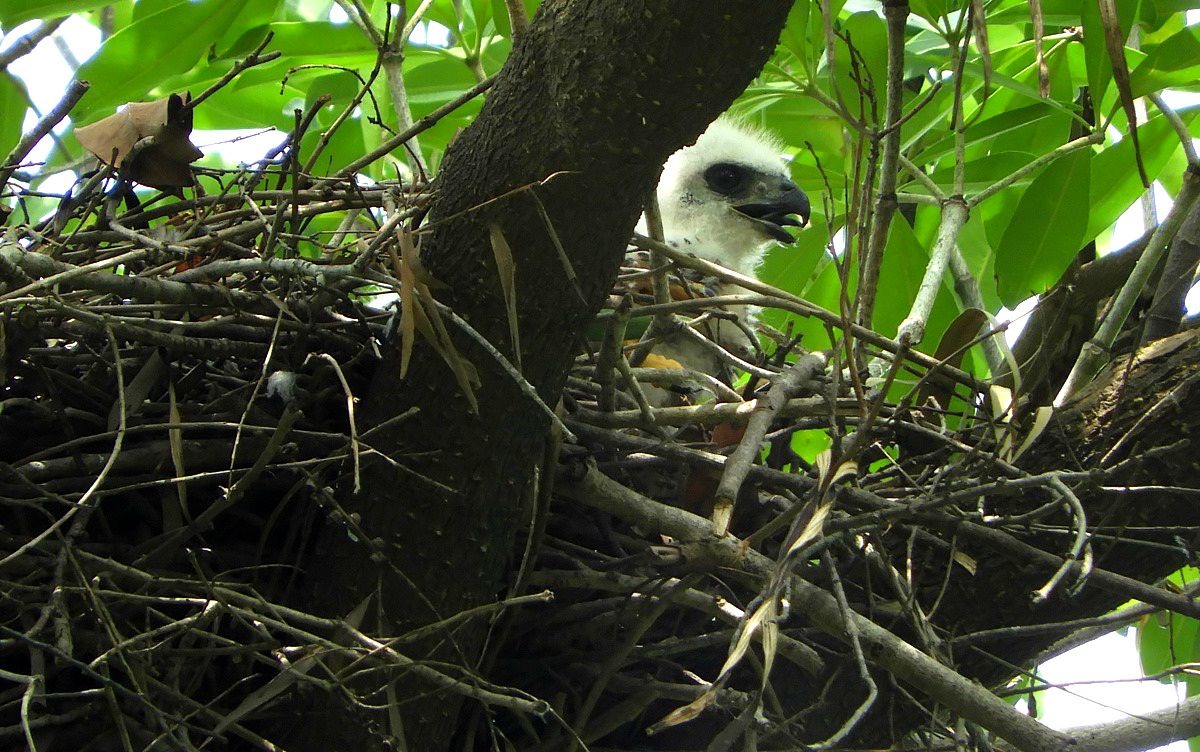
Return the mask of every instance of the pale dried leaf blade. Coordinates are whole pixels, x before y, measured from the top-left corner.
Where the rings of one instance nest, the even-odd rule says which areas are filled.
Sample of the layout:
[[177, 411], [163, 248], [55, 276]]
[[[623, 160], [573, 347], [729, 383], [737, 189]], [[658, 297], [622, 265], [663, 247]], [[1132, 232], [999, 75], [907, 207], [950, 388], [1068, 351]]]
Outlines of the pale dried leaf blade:
[[817, 475], [817, 479], [819, 483], [823, 482], [831, 467], [832, 463], [832, 453], [831, 449], [825, 449], [818, 453], [815, 459], [814, 464]]
[[511, 248], [498, 225], [489, 222], [489, 236], [504, 298], [511, 345], [514, 363], [518, 371], [522, 370], [515, 283], [515, 262]]
[[346, 624], [355, 629], [361, 628], [363, 620], [367, 612], [367, 610], [372, 598], [372, 594], [369, 594], [359, 602], [349, 613], [344, 620]]
[[1026, 436], [1014, 454], [1013, 459], [1019, 459], [1034, 443], [1048, 425], [1053, 415], [1054, 411], [1052, 407], [1048, 406], [1041, 406], [1036, 409], [1034, 417], [1034, 422]]
[[308, 674], [317, 663], [317, 658], [313, 655], [304, 655], [284, 669], [263, 686], [253, 692], [242, 701], [237, 708], [225, 715], [213, 730], [213, 734], [219, 734], [227, 727], [238, 722], [247, 715], [287, 690], [298, 681], [301, 676]]
[[785, 550], [785, 557], [791, 555], [819, 537], [823, 529], [823, 525], [832, 507], [832, 503], [822, 503], [817, 508], [797, 537]]
[[[1020, 366], [1006, 340], [1001, 334], [993, 335], [992, 339], [1003, 356], [1012, 384], [1013, 393], [1020, 393], [1022, 385]], [[1000, 332], [1003, 328], [998, 319], [989, 313], [988, 321], [992, 331]]]
[[[393, 250], [392, 259], [396, 274], [401, 283], [400, 296], [400, 346], [401, 350], [400, 379], [404, 378], [410, 365], [416, 329], [415, 298], [415, 275], [413, 269], [413, 261], [417, 256], [410, 234], [405, 227], [396, 232], [401, 251], [398, 257]], [[433, 337], [426, 335], [432, 341]]]
[[1013, 439], [1011, 433], [1007, 432], [1002, 429], [997, 429], [997, 434], [999, 437], [998, 446], [995, 452], [1003, 462], [1012, 462], [1014, 458], [1013, 453]]
[[1011, 436], [1009, 435], [1011, 412], [1013, 405], [1013, 392], [1006, 387], [996, 384], [989, 385], [988, 404], [992, 421], [992, 429], [995, 440], [998, 445], [998, 452], [1005, 461], [1010, 459], [1012, 444]]
[[[178, 479], [175, 484], [175, 496], [168, 498], [164, 504], [164, 531], [177, 529], [184, 524], [184, 512], [187, 508], [187, 482]], [[173, 428], [168, 431], [169, 449], [176, 478], [182, 478], [187, 474], [183, 456], [182, 428]], [[168, 383], [169, 411], [170, 423], [177, 425], [182, 425], [182, 417], [179, 408], [174, 379]]]
[[715, 684], [720, 684], [741, 661], [748, 651], [761, 627], [770, 619], [775, 617], [778, 613], [775, 597], [767, 597], [744, 621], [730, 649], [725, 662], [720, 671]]
[[[155, 350], [146, 360], [135, 376], [124, 385], [125, 406], [129, 413], [137, 411], [159, 382], [166, 369], [166, 364], [159, 350]], [[121, 403], [118, 399], [113, 405], [108, 416], [108, 427], [110, 431], [116, 430], [120, 424], [121, 416]]]
[[770, 602], [774, 605], [773, 612], [764, 623], [762, 629], [763, 668], [761, 672], [761, 689], [766, 690], [776, 654], [778, 649], [779, 630], [778, 615], [778, 607], [776, 599], [772, 598]]
[[846, 477], [857, 474], [858, 470], [857, 462], [848, 460], [841, 463], [838, 466], [829, 482], [830, 486], [831, 485]]
[[977, 568], [977, 563], [975, 559], [968, 555], [960, 551], [955, 551], [953, 555], [953, 560], [965, 569], [972, 575], [975, 575]]
[[1012, 390], [1000, 385], [993, 384], [989, 386], [989, 403], [991, 410], [991, 417], [995, 420], [1000, 421], [1005, 420], [1009, 417], [1009, 412], [1013, 404], [1013, 395]]
[[652, 736], [666, 729], [691, 721], [700, 715], [715, 699], [715, 693], [714, 689], [709, 689], [687, 705], [672, 711], [646, 729], [646, 734]]
[[472, 363], [460, 354], [454, 345], [429, 288], [422, 284], [417, 284], [416, 288], [418, 301], [435, 334], [435, 338], [431, 342], [455, 375], [456, 380], [467, 399], [472, 412], [478, 414], [478, 401], [474, 391], [481, 383], [477, 371]]

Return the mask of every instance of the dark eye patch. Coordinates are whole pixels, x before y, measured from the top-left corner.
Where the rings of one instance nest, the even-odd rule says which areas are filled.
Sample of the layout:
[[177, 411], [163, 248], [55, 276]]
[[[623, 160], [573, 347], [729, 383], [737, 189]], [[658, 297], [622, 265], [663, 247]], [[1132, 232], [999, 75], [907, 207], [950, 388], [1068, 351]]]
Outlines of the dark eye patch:
[[719, 194], [730, 196], [744, 192], [748, 186], [751, 178], [750, 170], [744, 166], [735, 163], [721, 162], [711, 166], [703, 172], [705, 180], [710, 189]]

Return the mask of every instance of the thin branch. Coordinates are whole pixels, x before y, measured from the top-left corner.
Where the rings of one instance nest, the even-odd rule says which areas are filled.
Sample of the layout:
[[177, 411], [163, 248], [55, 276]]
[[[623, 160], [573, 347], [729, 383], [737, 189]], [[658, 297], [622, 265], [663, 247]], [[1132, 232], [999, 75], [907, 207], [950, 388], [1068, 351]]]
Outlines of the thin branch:
[[377, 148], [338, 171], [336, 177], [347, 177], [406, 143], [415, 136], [429, 129], [444, 117], [490, 88], [495, 81], [495, 75], [482, 81], [467, 91], [418, 120], [409, 128], [384, 142]]
[[69, 112], [78, 102], [91, 86], [88, 82], [73, 80], [61, 100], [29, 131], [25, 134], [0, 165], [0, 190], [3, 190], [9, 179], [28, 154], [40, 140], [51, 132], [54, 127], [66, 117]]
[[[851, 639], [845, 621], [853, 621], [865, 655], [874, 663], [890, 671], [902, 680], [919, 687], [955, 713], [974, 721], [1012, 743], [1023, 752], [1057, 752], [1069, 748], [1070, 736], [1050, 729], [1011, 706], [976, 683], [961, 676], [875, 623], [853, 611], [844, 613], [834, 596], [799, 577], [789, 579], [793, 614], [802, 615], [821, 630], [846, 643]], [[726, 566], [758, 573], [766, 579], [775, 569], [775, 562], [753, 550], [746, 550], [733, 538], [712, 538], [710, 521], [685, 511], [650, 500], [606, 478], [593, 467], [586, 472], [583, 479], [560, 477], [560, 488], [582, 503], [603, 504], [604, 510], [642, 529], [664, 533], [680, 541], [706, 541], [707, 551]]]
[[908, 346], [917, 344], [923, 340], [927, 323], [951, 257], [956, 247], [958, 235], [969, 217], [968, 205], [960, 198], [950, 198], [943, 206], [941, 222], [925, 273], [909, 313], [899, 326], [896, 340]]
[[11, 63], [29, 53], [42, 41], [54, 33], [61, 24], [67, 20], [68, 16], [40, 21], [36, 27], [26, 34], [16, 40], [0, 53], [0, 70], [5, 70]]
[[1190, 164], [1184, 174], [1181, 188], [1168, 215], [1155, 231], [1141, 256], [1113, 302], [1094, 336], [1085, 343], [1068, 377], [1053, 402], [1056, 407], [1062, 406], [1080, 391], [1108, 361], [1111, 347], [1170, 242], [1175, 236], [1200, 195], [1200, 164]]
[[905, 30], [909, 9], [907, 0], [884, 2], [884, 13], [887, 25], [887, 45], [888, 53], [885, 119], [880, 168], [880, 183], [866, 251], [862, 260], [859, 291], [857, 297], [858, 310], [857, 323], [869, 328], [871, 325], [879, 273], [882, 264], [884, 248], [893, 215], [897, 207], [896, 184], [900, 146], [900, 129], [897, 124], [902, 116], [903, 94]]
[[811, 353], [803, 356], [794, 364], [784, 369], [774, 380], [765, 398], [758, 402], [746, 425], [745, 433], [727, 461], [715, 494], [714, 507], [712, 518], [714, 534], [719, 537], [726, 535], [732, 516], [734, 502], [752, 464], [759, 454], [762, 441], [778, 413], [797, 392], [810, 385], [822, 372], [827, 361], [823, 354]]

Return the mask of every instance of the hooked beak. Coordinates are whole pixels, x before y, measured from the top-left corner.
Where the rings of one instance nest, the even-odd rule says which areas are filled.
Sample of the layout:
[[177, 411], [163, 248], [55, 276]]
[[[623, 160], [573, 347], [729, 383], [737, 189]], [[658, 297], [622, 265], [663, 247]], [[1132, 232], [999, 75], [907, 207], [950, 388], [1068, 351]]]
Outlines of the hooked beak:
[[782, 228], [786, 226], [804, 227], [808, 222], [811, 215], [811, 204], [806, 194], [790, 181], [786, 181], [780, 185], [780, 194], [769, 202], [745, 204], [733, 207], [740, 213], [755, 221], [767, 235], [779, 242], [789, 244], [795, 242], [795, 238]]

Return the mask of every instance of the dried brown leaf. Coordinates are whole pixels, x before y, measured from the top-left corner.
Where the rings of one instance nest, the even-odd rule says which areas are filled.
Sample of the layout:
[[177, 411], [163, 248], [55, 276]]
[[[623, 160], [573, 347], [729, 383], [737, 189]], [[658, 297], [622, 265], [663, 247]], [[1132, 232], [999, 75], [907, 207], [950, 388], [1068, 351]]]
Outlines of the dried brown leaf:
[[119, 168], [124, 177], [150, 187], [168, 189], [192, 185], [193, 179], [190, 164], [204, 155], [189, 139], [192, 128], [192, 112], [185, 99], [175, 93], [166, 98], [149, 102], [130, 102], [115, 114], [76, 130], [76, 137], [81, 144], [103, 162]]
[[983, 89], [980, 102], [986, 102], [990, 93], [990, 83], [992, 68], [989, 37], [983, 0], [971, 0], [972, 26], [974, 36], [981, 60], [983, 76]]
[[400, 301], [400, 319], [401, 352], [400, 379], [404, 379], [410, 363], [415, 334], [415, 277], [412, 264], [414, 259], [419, 257], [413, 244], [411, 235], [406, 228], [401, 228], [397, 234], [401, 252], [397, 258], [393, 249], [393, 263], [397, 277], [401, 280]]
[[1104, 29], [1106, 47], [1111, 63], [1113, 76], [1129, 126], [1129, 133], [1140, 177], [1144, 187], [1149, 188], [1150, 182], [1146, 173], [1141, 152], [1137, 128], [1137, 117], [1132, 92], [1129, 68], [1124, 53], [1124, 42], [1115, 0], [1097, 0], [1102, 25]]
[[1041, 0], [1028, 0], [1033, 29], [1033, 37], [1038, 75], [1038, 85], [1040, 97], [1049, 98], [1050, 90], [1049, 73], [1044, 54], [1044, 18]]
[[[934, 357], [952, 367], [956, 368], [960, 365], [968, 347], [976, 340], [981, 329], [988, 320], [988, 316], [984, 311], [974, 308], [968, 308], [959, 314], [946, 330], [938, 344]], [[922, 384], [916, 401], [917, 405], [926, 405], [931, 397], [943, 410], [948, 407], [953, 392], [951, 388], [930, 379]]]
[[522, 370], [520, 344], [516, 300], [515, 277], [515, 262], [511, 248], [498, 225], [489, 222], [489, 236], [504, 298], [512, 352], [513, 362], [518, 370]]
[[668, 728], [682, 724], [692, 720], [699, 716], [715, 699], [715, 693], [714, 689], [709, 689], [687, 705], [672, 711], [657, 722], [646, 728], [646, 735], [654, 735]]

